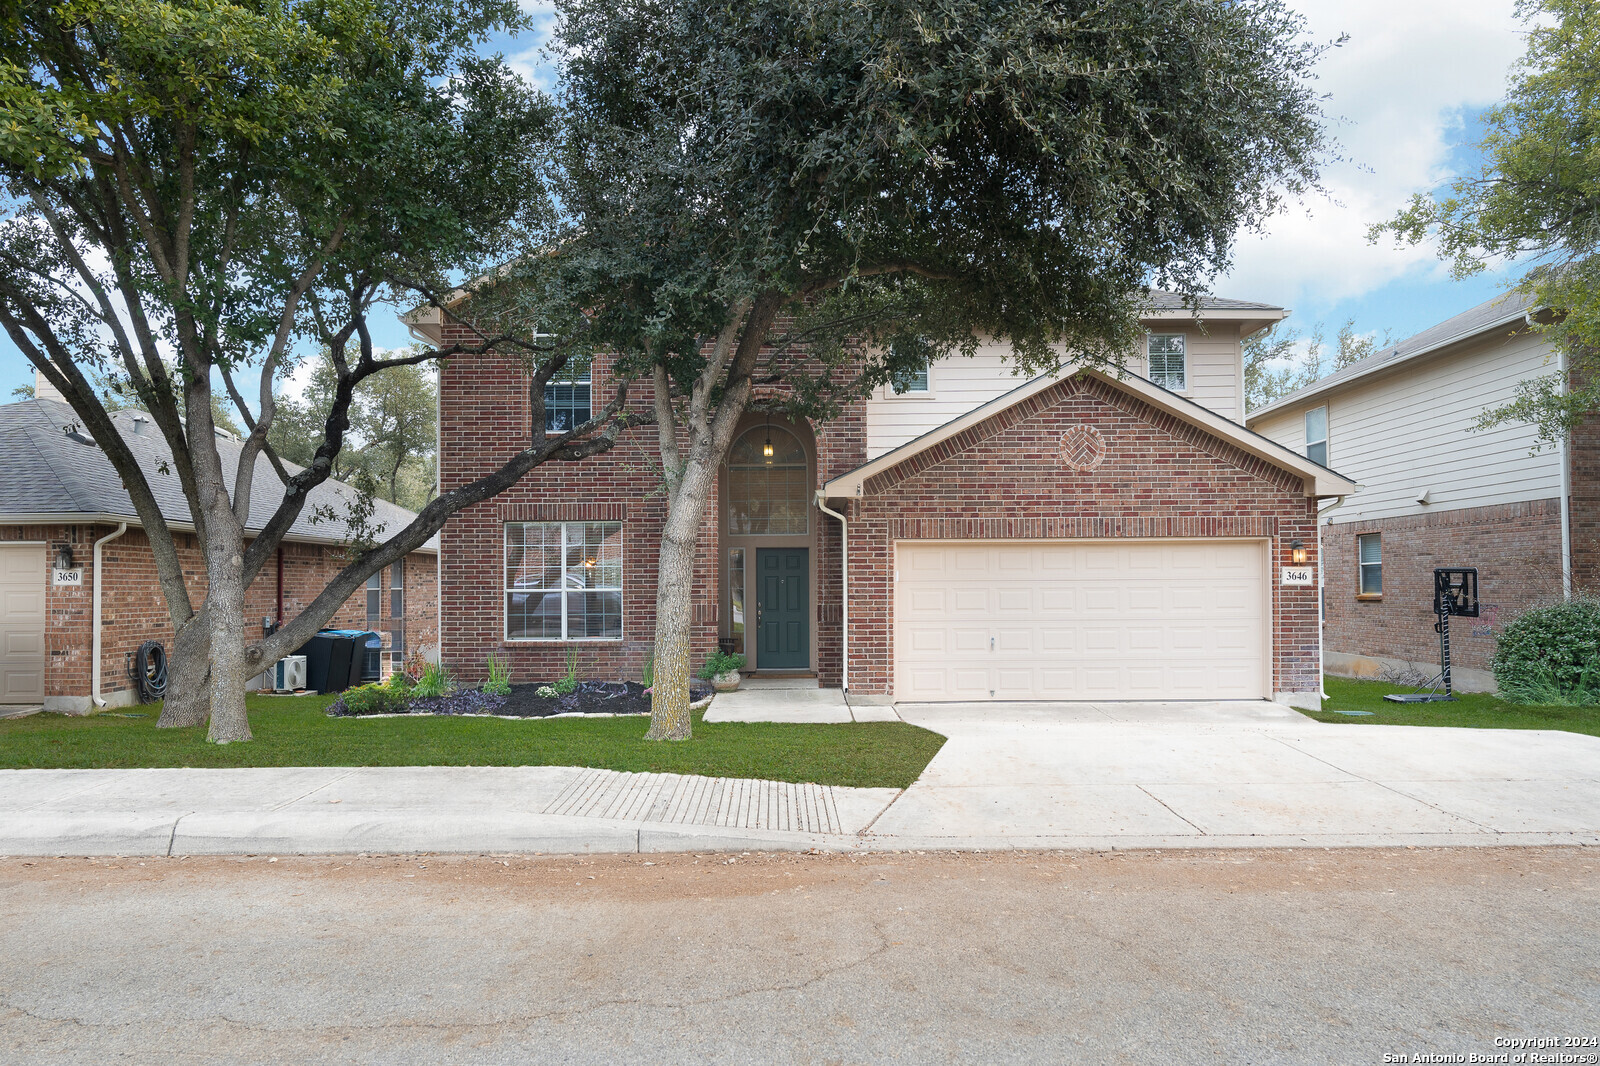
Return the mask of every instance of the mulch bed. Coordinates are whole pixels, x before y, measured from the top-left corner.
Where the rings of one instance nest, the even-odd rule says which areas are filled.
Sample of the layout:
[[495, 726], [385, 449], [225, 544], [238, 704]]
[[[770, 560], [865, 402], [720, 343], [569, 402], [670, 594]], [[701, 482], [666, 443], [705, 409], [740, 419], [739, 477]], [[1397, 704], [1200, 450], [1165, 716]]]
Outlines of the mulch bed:
[[[510, 696], [490, 695], [475, 689], [458, 692], [446, 697], [416, 698], [409, 702], [407, 713], [453, 716], [472, 715], [494, 715], [523, 718], [546, 717], [562, 714], [649, 715], [651, 698], [644, 686], [635, 682], [584, 681], [571, 694], [552, 698], [537, 696], [539, 685], [529, 684], [512, 685]], [[696, 679], [691, 681], [690, 692], [692, 703], [710, 696], [714, 690], [709, 682]], [[352, 716], [338, 700], [327, 712], [334, 716]]]

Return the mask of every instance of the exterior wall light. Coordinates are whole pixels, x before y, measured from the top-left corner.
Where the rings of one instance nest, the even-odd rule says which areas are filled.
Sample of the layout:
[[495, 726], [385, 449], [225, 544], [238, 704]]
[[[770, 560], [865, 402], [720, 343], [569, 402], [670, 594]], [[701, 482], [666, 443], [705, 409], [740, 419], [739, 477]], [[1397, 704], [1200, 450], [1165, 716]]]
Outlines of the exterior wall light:
[[762, 453], [769, 466], [774, 456], [774, 448], [770, 434], [770, 412], [766, 421], [766, 435]]
[[64, 543], [58, 546], [54, 560], [54, 568], [62, 570], [70, 570], [75, 569], [75, 561], [71, 545]]
[[1303, 541], [1295, 539], [1290, 542], [1291, 557], [1292, 561], [1295, 565], [1302, 565], [1306, 563], [1307, 559], [1307, 552]]

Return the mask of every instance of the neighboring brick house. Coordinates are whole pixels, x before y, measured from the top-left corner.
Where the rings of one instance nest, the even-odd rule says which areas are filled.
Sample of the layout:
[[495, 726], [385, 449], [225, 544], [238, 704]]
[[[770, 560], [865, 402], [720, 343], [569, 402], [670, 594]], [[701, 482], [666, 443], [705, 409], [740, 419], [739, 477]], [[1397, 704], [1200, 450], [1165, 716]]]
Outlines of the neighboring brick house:
[[1362, 485], [1358, 493], [1323, 508], [1321, 535], [1324, 569], [1326, 663], [1330, 673], [1370, 677], [1409, 669], [1437, 674], [1440, 648], [1432, 608], [1434, 567], [1477, 567], [1482, 617], [1454, 620], [1451, 632], [1453, 682], [1464, 690], [1493, 690], [1490, 664], [1497, 635], [1509, 621], [1534, 604], [1560, 598], [1569, 586], [1595, 589], [1600, 490], [1592, 419], [1563, 444], [1538, 448], [1535, 427], [1514, 422], [1479, 431], [1477, 416], [1514, 398], [1519, 382], [1560, 372], [1559, 360], [1544, 336], [1529, 327], [1539, 312], [1525, 296], [1513, 294], [1490, 300], [1249, 414], [1249, 428], [1330, 465]]
[[[1197, 317], [1169, 294], [1156, 293], [1146, 314], [1146, 350], [1130, 354], [1126, 378], [1071, 368], [1026, 382], [1010, 374], [1004, 346], [986, 345], [974, 358], [952, 357], [818, 425], [751, 414], [742, 423], [702, 527], [693, 619], [695, 663], [722, 641], [747, 654], [754, 673], [801, 673], [856, 696], [905, 700], [1240, 698], [1314, 700], [1320, 685], [1316, 589], [1284, 568], [1315, 568], [1316, 501], [1353, 492], [1354, 483], [1244, 428], [1241, 340], [1284, 316], [1282, 308], [1230, 300], [1208, 300]], [[613, 451], [578, 463], [542, 465], [504, 494], [452, 516], [441, 540], [441, 655], [461, 677], [481, 679], [490, 654], [506, 660], [517, 682], [557, 678], [574, 648], [582, 675], [638, 678], [653, 640], [656, 548], [664, 515], [654, 428], [627, 432]], [[441, 372], [439, 462], [442, 492], [481, 476], [522, 448], [530, 436], [529, 376], [515, 357], [452, 360]], [[584, 415], [611, 392], [607, 359], [546, 390], [549, 425]], [[434, 311], [407, 320], [435, 344], [469, 338], [466, 329]]]
[[[82, 431], [70, 407], [40, 378], [36, 399], [0, 406], [0, 705], [43, 705], [46, 709], [83, 713], [94, 705], [95, 588], [100, 588], [100, 697], [106, 706], [123, 706], [137, 699], [128, 671], [129, 656], [147, 639], [170, 643], [171, 629], [150, 546], [118, 475], [102, 451]], [[261, 634], [263, 625], [291, 619], [343, 568], [341, 522], [311, 522], [314, 509], [323, 505], [343, 514], [355, 491], [331, 481], [315, 490], [278, 552], [246, 593], [246, 633]], [[384, 669], [402, 655], [437, 643], [437, 540], [382, 573], [339, 609], [330, 626], [377, 631], [385, 638]], [[176, 475], [161, 470], [171, 452], [143, 412], [121, 411], [112, 418], [138, 458], [175, 533], [191, 596], [198, 602], [205, 594], [206, 572]], [[251, 528], [259, 528], [281, 498], [281, 483], [264, 458], [255, 476]], [[408, 511], [378, 500], [374, 521], [396, 530], [413, 517]], [[226, 467], [236, 467], [241, 447], [232, 437], [218, 440]], [[95, 543], [101, 542], [101, 573], [94, 571]]]

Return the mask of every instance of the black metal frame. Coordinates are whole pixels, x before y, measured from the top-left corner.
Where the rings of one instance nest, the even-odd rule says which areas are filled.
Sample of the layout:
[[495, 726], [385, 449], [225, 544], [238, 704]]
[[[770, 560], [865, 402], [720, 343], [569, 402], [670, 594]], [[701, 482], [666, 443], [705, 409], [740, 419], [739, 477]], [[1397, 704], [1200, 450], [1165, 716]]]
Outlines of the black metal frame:
[[[1441, 672], [1430, 684], [1430, 691], [1426, 693], [1390, 694], [1384, 697], [1387, 701], [1407, 703], [1454, 701], [1451, 676], [1449, 619], [1452, 615], [1464, 617], [1480, 617], [1477, 568], [1435, 568], [1434, 573], [1434, 587], [1433, 608], [1436, 616], [1435, 629], [1440, 637]], [[1437, 690], [1442, 686], [1443, 692]]]

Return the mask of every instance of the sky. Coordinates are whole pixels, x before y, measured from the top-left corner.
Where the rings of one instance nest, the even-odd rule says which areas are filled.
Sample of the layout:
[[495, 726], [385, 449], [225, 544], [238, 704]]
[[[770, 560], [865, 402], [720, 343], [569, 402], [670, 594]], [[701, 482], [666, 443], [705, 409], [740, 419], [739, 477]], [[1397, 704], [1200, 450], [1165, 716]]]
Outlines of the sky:
[[[1502, 292], [1516, 277], [1510, 270], [1456, 282], [1429, 246], [1397, 247], [1391, 239], [1368, 243], [1367, 227], [1391, 217], [1415, 194], [1439, 191], [1455, 176], [1477, 170], [1482, 112], [1503, 96], [1508, 70], [1523, 50], [1522, 26], [1514, 16], [1512, 0], [1290, 0], [1306, 18], [1308, 35], [1316, 41], [1349, 40], [1326, 55], [1318, 70], [1331, 132], [1346, 160], [1323, 171], [1328, 194], [1294, 206], [1270, 221], [1264, 232], [1240, 235], [1230, 269], [1212, 284], [1217, 295], [1276, 304], [1292, 309], [1290, 324], [1307, 331], [1321, 322], [1330, 338], [1347, 319], [1360, 334], [1402, 339]], [[528, 35], [490, 40], [483, 50], [501, 53], [526, 77], [549, 90], [555, 76], [540, 52], [551, 15], [548, 2], [521, 0], [540, 28]], [[0, 344], [0, 403], [9, 399], [13, 387], [33, 381], [33, 370], [8, 340]], [[396, 348], [410, 342], [404, 328], [387, 317], [374, 323], [376, 342]]]

